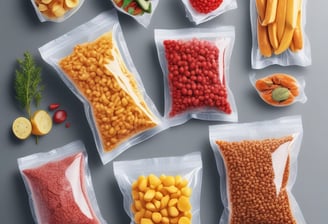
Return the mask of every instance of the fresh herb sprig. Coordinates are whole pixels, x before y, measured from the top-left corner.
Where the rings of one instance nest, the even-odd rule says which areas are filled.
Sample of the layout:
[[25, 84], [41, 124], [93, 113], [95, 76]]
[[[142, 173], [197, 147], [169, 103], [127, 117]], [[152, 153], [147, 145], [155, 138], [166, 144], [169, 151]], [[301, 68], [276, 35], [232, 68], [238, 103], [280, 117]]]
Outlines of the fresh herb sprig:
[[31, 116], [31, 105], [33, 101], [37, 107], [39, 105], [42, 98], [42, 94], [44, 87], [41, 83], [42, 82], [41, 75], [41, 67], [37, 66], [32, 56], [27, 50], [24, 54], [24, 59], [17, 59], [19, 67], [15, 72], [16, 75], [14, 85], [15, 90], [16, 94], [16, 98], [27, 113], [30, 118]]

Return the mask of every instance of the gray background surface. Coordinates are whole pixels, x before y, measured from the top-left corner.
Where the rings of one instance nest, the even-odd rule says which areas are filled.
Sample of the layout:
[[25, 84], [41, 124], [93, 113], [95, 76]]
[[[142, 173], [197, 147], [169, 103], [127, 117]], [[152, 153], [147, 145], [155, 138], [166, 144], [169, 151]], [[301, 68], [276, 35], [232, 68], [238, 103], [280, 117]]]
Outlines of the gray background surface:
[[[89, 164], [97, 198], [103, 217], [111, 224], [129, 223], [129, 219], [123, 210], [122, 197], [112, 171], [112, 163], [103, 166], [95, 149], [95, 145], [80, 102], [66, 87], [53, 70], [42, 61], [37, 50], [40, 46], [98, 15], [102, 11], [113, 8], [109, 0], [87, 0], [76, 14], [63, 23], [40, 23], [29, 0], [0, 1], [0, 10], [0, 137], [0, 222], [13, 224], [33, 223], [26, 192], [17, 167], [17, 158], [27, 155], [52, 149], [63, 145], [77, 139], [83, 139], [89, 155]], [[303, 118], [304, 134], [302, 146], [299, 156], [298, 176], [293, 191], [308, 224], [326, 224], [328, 219], [327, 211], [328, 205], [327, 182], [328, 178], [326, 165], [328, 156], [327, 141], [328, 108], [326, 99], [328, 78], [326, 56], [327, 49], [328, 1], [308, 1], [306, 32], [312, 44], [312, 65], [306, 68], [273, 66], [260, 71], [266, 73], [281, 71], [296, 75], [305, 75], [308, 101], [304, 104], [295, 104], [286, 108], [274, 108], [262, 102], [250, 84], [248, 77], [250, 70], [251, 39], [249, 13], [249, 1], [238, 0], [238, 8], [200, 26], [207, 27], [218, 25], [234, 25], [236, 29], [236, 39], [230, 66], [230, 85], [236, 100], [239, 114], [239, 122], [246, 122], [272, 119], [288, 115], [301, 114]], [[214, 158], [208, 140], [208, 125], [221, 123], [192, 120], [185, 124], [165, 131], [140, 144], [133, 147], [119, 156], [116, 160], [127, 160], [163, 156], [182, 155], [195, 151], [201, 151], [203, 160], [203, 178], [201, 204], [201, 223], [210, 224], [218, 223], [222, 210], [219, 188], [219, 177], [217, 173]], [[71, 127], [67, 129], [62, 125], [55, 126], [49, 135], [39, 139], [37, 146], [33, 138], [20, 142], [12, 136], [10, 129], [12, 121], [23, 114], [14, 98], [13, 83], [16, 58], [22, 58], [25, 50], [31, 52], [43, 69], [43, 82], [46, 86], [40, 108], [46, 108], [50, 103], [58, 102], [68, 111]], [[182, 3], [177, 0], [161, 0], [149, 28], [145, 29], [131, 18], [121, 14], [119, 16], [128, 47], [148, 93], [162, 114], [164, 110], [163, 80], [153, 39], [153, 28], [184, 28], [193, 26], [186, 18]]]

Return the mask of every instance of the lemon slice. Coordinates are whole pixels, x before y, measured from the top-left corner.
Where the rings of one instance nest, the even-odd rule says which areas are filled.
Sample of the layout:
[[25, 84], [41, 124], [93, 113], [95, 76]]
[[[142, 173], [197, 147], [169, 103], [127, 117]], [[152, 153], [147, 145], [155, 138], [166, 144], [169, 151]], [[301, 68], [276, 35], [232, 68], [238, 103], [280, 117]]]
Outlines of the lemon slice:
[[12, 125], [12, 130], [14, 134], [17, 138], [22, 140], [26, 139], [30, 136], [32, 131], [32, 127], [31, 123], [27, 118], [23, 117], [19, 117], [15, 119]]
[[35, 112], [31, 118], [32, 128], [32, 134], [37, 135], [45, 135], [49, 133], [52, 128], [52, 120], [50, 116], [46, 111], [42, 110], [39, 110]]

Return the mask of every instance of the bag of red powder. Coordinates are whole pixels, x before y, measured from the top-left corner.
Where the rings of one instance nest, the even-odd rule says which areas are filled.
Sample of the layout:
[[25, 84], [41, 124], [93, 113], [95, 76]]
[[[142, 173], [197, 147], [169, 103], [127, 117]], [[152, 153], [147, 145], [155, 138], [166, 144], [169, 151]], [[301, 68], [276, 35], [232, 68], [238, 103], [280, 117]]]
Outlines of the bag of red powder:
[[155, 30], [155, 39], [159, 61], [162, 69], [164, 78], [165, 102], [165, 117], [168, 121], [170, 126], [181, 124], [192, 118], [204, 120], [227, 121], [236, 122], [238, 118], [237, 111], [233, 95], [229, 88], [229, 69], [230, 59], [234, 42], [235, 34], [233, 27], [227, 26], [228, 27], [206, 28], [195, 28], [172, 30]]
[[220, 183], [221, 197], [224, 208], [221, 218], [220, 224], [233, 223], [263, 223], [280, 224], [284, 223], [301, 224], [306, 224], [300, 208], [293, 196], [291, 191], [296, 179], [297, 171], [297, 159], [301, 145], [303, 133], [301, 116], [290, 116], [272, 120], [239, 124], [214, 125], [209, 127], [209, 138], [216, 160], [217, 167], [220, 177]]
[[189, 20], [197, 25], [201, 23], [203, 23], [212, 19], [226, 12], [227, 11], [232, 10], [237, 8], [237, 1], [235, 0], [181, 0], [185, 7], [186, 13], [186, 14]]
[[76, 141], [62, 147], [54, 149], [48, 152], [38, 153], [24, 157], [18, 159], [18, 164], [30, 201], [30, 205], [33, 217], [36, 223], [45, 224], [43, 223], [52, 224], [64, 223], [77, 224], [104, 224], [108, 223], [103, 218], [97, 203], [87, 162], [87, 156], [84, 144], [80, 141]]

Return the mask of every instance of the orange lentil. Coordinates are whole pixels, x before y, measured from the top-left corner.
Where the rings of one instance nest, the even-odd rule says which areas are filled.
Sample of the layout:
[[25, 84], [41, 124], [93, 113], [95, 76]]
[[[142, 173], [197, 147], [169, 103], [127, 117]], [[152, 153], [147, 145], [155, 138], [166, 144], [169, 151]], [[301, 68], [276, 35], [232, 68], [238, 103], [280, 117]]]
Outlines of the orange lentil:
[[223, 158], [227, 174], [227, 182], [230, 214], [229, 219], [229, 224], [259, 224], [263, 223], [280, 224], [284, 223], [297, 224], [291, 210], [288, 193], [286, 188], [288, 181], [290, 169], [290, 159], [288, 155], [283, 175], [281, 190], [277, 192], [274, 180], [274, 173], [272, 161], [272, 155], [279, 146], [287, 142], [291, 142], [294, 137], [288, 136], [282, 138], [258, 140], [246, 140], [238, 142], [229, 142], [218, 140], [216, 142]]
[[[156, 126], [157, 124], [152, 117], [155, 117], [145, 103], [134, 76], [128, 70], [125, 66], [113, 39], [112, 32], [108, 32], [92, 42], [76, 45], [72, 53], [58, 62], [60, 67], [88, 101], [91, 105], [98, 132], [101, 138], [104, 151], [108, 151], [112, 150], [125, 140], [136, 134]], [[122, 70], [123, 77], [119, 74], [112, 74], [106, 66], [107, 64], [117, 62]], [[128, 80], [125, 84], [123, 80]]]

